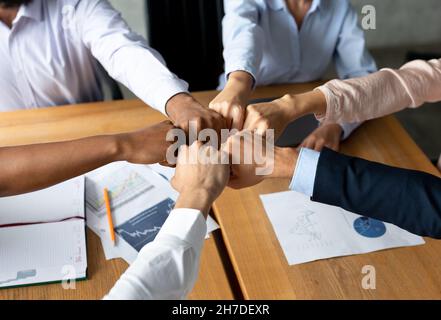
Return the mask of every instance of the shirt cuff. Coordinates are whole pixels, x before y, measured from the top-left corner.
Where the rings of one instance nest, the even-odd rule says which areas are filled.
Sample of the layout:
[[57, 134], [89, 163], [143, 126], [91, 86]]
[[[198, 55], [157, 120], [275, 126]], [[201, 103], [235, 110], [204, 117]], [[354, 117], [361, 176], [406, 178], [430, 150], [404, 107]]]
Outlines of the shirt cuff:
[[166, 110], [166, 105], [169, 100], [174, 96], [180, 93], [188, 93], [188, 87], [189, 87], [188, 83], [180, 79], [176, 78], [171, 78], [169, 79], [163, 80], [158, 83], [155, 90], [153, 95], [149, 95], [153, 97], [152, 99], [151, 106], [161, 112], [165, 115], [167, 115]]
[[225, 80], [227, 83], [230, 74], [233, 72], [238, 71], [243, 71], [248, 73], [252, 76], [253, 80], [253, 90], [256, 86], [256, 82], [257, 84], [256, 77], [256, 72], [254, 68], [248, 63], [236, 63], [238, 64], [233, 64], [226, 66], [225, 71]]
[[290, 184], [289, 189], [306, 195], [312, 198], [314, 187], [315, 179], [320, 153], [306, 148], [302, 148], [300, 152], [294, 173], [292, 180]]
[[190, 244], [192, 247], [197, 248], [201, 247], [207, 231], [207, 226], [206, 221], [202, 214], [199, 210], [191, 209], [173, 209], [155, 239], [160, 239], [163, 237], [173, 236]]
[[355, 130], [363, 123], [357, 122], [355, 123], [346, 123], [338, 124], [342, 127], [343, 133], [341, 139], [342, 141], [347, 139], [352, 133]]

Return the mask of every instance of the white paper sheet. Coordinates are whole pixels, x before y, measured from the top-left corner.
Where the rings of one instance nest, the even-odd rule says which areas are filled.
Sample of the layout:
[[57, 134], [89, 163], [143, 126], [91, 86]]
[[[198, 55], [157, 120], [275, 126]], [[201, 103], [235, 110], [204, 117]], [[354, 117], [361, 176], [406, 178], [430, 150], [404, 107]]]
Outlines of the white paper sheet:
[[80, 217], [84, 217], [84, 177], [77, 177], [75, 178], [46, 189], [35, 192], [15, 196], [0, 198], [0, 225], [4, 225], [22, 223], [32, 223], [57, 221], [76, 216]]
[[[140, 249], [146, 244], [153, 240], [171, 210], [172, 210], [178, 194], [171, 186], [168, 180], [174, 173], [174, 168], [165, 176], [154, 171], [148, 166], [130, 164], [126, 162], [119, 162], [105, 166], [86, 175], [87, 225], [100, 237], [106, 259], [122, 258], [130, 264], [135, 260]], [[102, 197], [104, 188], [109, 189], [112, 206], [112, 213], [116, 235], [115, 247], [110, 240], [109, 230]], [[207, 234], [220, 227], [210, 216], [207, 220]]]
[[63, 222], [39, 224], [16, 227], [2, 228], [0, 231], [0, 287], [20, 286], [21, 285], [59, 281], [63, 279], [75, 279], [86, 277], [87, 261], [84, 220], [72, 220]]
[[262, 201], [287, 260], [290, 265], [299, 264], [316, 260], [334, 257], [366, 253], [396, 247], [421, 245], [425, 243], [423, 238], [410, 233], [394, 225], [363, 217], [332, 206], [325, 205], [310, 201], [308, 197], [295, 192], [291, 191], [260, 196]]

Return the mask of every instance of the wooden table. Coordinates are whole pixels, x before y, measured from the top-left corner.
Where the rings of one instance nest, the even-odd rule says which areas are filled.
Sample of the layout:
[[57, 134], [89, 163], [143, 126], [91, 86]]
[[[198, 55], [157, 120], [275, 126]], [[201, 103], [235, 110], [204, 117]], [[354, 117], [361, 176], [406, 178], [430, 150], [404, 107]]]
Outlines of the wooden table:
[[[422, 246], [394, 249], [367, 254], [323, 260], [295, 266], [289, 266], [260, 200], [258, 195], [288, 190], [288, 180], [271, 180], [254, 187], [238, 191], [226, 189], [213, 208], [221, 227], [222, 233], [245, 299], [441, 299], [441, 241], [426, 239], [426, 244]], [[440, 174], [393, 116], [367, 122], [358, 130], [342, 146], [343, 153], [399, 167], [415, 169], [438, 175]], [[363, 290], [362, 285], [362, 267], [370, 264], [376, 268], [376, 290]], [[293, 86], [290, 92], [303, 91], [303, 87]], [[279, 93], [276, 89], [274, 94]]]
[[[59, 141], [100, 134], [121, 132], [140, 128], [163, 120], [164, 116], [148, 107], [139, 100], [90, 104], [13, 112], [0, 114], [0, 146], [20, 145], [34, 143]], [[98, 299], [103, 297], [110, 289], [127, 267], [126, 263], [121, 259], [106, 261], [103, 252], [99, 238], [87, 229], [88, 251], [88, 281], [77, 282], [77, 290], [63, 290], [60, 284], [17, 288], [0, 290], [0, 299]], [[216, 231], [213, 237], [205, 241], [201, 259], [201, 265], [199, 277], [194, 289], [188, 298], [193, 299], [231, 299], [235, 297], [229, 278], [234, 277], [234, 273], [228, 274], [228, 267], [224, 263], [226, 254], [215, 238], [219, 238], [221, 231]]]
[[[323, 299], [332, 298], [345, 299], [441, 298], [441, 270], [437, 264], [441, 259], [441, 242], [428, 239], [425, 246], [388, 250], [369, 254], [324, 260], [296, 266], [288, 265], [258, 196], [262, 194], [287, 190], [288, 180], [274, 180], [265, 182], [255, 187], [240, 191], [226, 190], [214, 206], [215, 214], [222, 228], [222, 237], [228, 252], [224, 252], [219, 231], [215, 234], [216, 241], [212, 238], [206, 241], [201, 261], [201, 269], [198, 281], [190, 299], [229, 299], [242, 296], [247, 299]], [[163, 116], [147, 107], [141, 101], [133, 100], [4, 113], [0, 115], [0, 146], [64, 140], [105, 133], [113, 133], [136, 129], [163, 120]], [[439, 174], [393, 116], [365, 123], [343, 146], [342, 152], [401, 167], [417, 169], [434, 174]], [[88, 231], [88, 249], [90, 280], [77, 283], [77, 290], [68, 291], [62, 290], [60, 285], [53, 285], [0, 290], [0, 299], [32, 299], [61, 298], [94, 299], [102, 297], [111, 287], [127, 266], [122, 260], [105, 261], [98, 237]], [[280, 96], [287, 92], [303, 92], [316, 87], [318, 83], [258, 88], [252, 98], [260, 98]], [[362, 270], [363, 265], [372, 265], [376, 268], [377, 290], [365, 290], [361, 288]], [[213, 91], [194, 94], [202, 103], [207, 104], [217, 93]], [[240, 292], [235, 291], [235, 275], [240, 283]], [[235, 274], [230, 273], [228, 256], [233, 266]]]

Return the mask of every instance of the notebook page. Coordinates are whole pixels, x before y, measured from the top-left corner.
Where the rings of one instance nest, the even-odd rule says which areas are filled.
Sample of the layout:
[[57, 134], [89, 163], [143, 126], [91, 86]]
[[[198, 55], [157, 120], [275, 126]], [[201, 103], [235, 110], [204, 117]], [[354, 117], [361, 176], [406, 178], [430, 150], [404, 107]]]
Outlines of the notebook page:
[[17, 196], [0, 198], [0, 226], [5, 225], [20, 223], [54, 222], [71, 217], [77, 216], [84, 217], [84, 177], [81, 176], [46, 189]]
[[84, 278], [87, 266], [87, 258], [85, 232], [85, 221], [80, 219], [76, 219], [63, 222], [33, 225], [16, 227], [0, 228], [0, 287], [7, 287], [35, 283], [41, 283], [71, 279]]

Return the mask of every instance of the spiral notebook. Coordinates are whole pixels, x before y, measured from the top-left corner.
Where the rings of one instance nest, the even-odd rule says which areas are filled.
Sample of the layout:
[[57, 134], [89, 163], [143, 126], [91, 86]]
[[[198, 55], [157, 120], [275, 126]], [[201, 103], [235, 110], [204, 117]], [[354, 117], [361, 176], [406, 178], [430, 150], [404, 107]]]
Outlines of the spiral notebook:
[[87, 271], [87, 259], [85, 225], [85, 188], [84, 177], [79, 177], [46, 189], [22, 195], [11, 197], [0, 198], [0, 288], [20, 286], [64, 281], [68, 283], [74, 279], [85, 279]]

